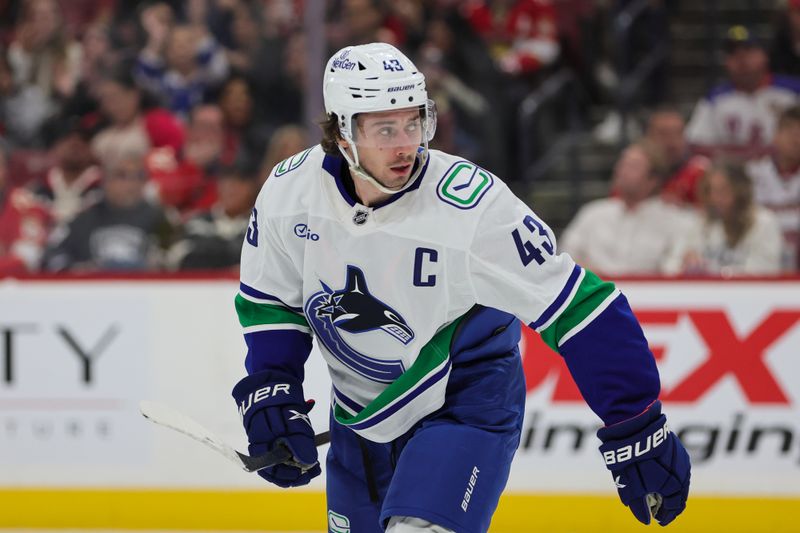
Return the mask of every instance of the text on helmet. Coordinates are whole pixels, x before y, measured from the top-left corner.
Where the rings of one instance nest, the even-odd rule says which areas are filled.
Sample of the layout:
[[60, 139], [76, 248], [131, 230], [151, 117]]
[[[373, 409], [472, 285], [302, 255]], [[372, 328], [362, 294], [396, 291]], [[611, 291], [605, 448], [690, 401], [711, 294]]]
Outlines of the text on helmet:
[[342, 54], [333, 61], [332, 66], [334, 69], [351, 70], [355, 69], [356, 63], [348, 59], [349, 54], [350, 50], [345, 50]]
[[412, 89], [415, 87], [415, 84], [408, 84], [408, 85], [389, 87], [386, 92], [393, 92], [404, 91]]

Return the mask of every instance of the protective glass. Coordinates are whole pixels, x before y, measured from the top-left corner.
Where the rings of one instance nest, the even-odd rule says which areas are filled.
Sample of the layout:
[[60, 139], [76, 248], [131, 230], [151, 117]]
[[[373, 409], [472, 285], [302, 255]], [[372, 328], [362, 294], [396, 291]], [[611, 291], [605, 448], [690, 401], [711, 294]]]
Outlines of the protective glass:
[[389, 149], [406, 146], [418, 146], [432, 139], [436, 128], [436, 114], [435, 105], [429, 100], [425, 106], [394, 111], [367, 113], [360, 114], [353, 117], [351, 127], [355, 144], [364, 147]]

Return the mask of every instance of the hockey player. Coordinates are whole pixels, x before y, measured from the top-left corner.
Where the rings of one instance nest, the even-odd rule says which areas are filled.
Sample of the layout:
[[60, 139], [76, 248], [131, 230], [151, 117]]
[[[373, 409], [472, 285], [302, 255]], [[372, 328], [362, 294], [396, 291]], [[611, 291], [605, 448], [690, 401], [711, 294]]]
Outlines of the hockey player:
[[558, 254], [552, 231], [492, 173], [458, 157], [427, 148], [436, 128], [435, 106], [427, 98], [424, 77], [407, 57], [390, 45], [375, 43], [344, 48], [328, 60], [322, 88], [327, 116], [322, 143], [276, 165], [259, 196], [242, 250], [241, 281], [236, 307], [248, 347], [245, 377], [233, 389], [253, 455], [284, 445], [294, 454], [290, 462], [259, 471], [260, 476], [282, 487], [304, 485], [321, 472], [308, 415], [313, 404], [303, 396], [303, 367], [315, 335], [332, 377], [331, 444], [326, 463], [329, 530], [335, 532], [482, 532], [488, 529], [519, 442], [526, 390], [519, 352], [520, 319], [563, 356], [587, 403], [603, 420], [601, 453], [623, 500], [641, 522], [669, 523], [685, 508], [691, 464], [683, 446], [668, 428], [658, 400], [659, 379], [653, 356], [624, 296], [613, 286], [578, 265], [566, 254]]

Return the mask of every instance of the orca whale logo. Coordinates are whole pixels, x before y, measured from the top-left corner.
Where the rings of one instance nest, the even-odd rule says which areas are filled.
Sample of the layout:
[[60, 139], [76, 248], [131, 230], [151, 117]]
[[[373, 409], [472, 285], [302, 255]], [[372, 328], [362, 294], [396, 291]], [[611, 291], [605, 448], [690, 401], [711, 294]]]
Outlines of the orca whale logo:
[[352, 370], [375, 381], [389, 383], [395, 380], [405, 370], [401, 360], [387, 360], [371, 357], [356, 350], [343, 339], [341, 331], [356, 334], [379, 330], [384, 332], [405, 345], [411, 342], [415, 335], [403, 317], [396, 311], [370, 293], [364, 274], [357, 266], [348, 265], [345, 287], [340, 290], [334, 290], [320, 280], [323, 290], [312, 295], [305, 304], [305, 313], [314, 331], [332, 355]]

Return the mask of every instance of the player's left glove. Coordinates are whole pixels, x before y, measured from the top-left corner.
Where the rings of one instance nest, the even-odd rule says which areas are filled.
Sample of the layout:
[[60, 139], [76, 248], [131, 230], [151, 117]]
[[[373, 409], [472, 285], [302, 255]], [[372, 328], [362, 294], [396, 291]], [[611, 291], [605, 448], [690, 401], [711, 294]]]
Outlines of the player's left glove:
[[650, 524], [651, 511], [659, 525], [665, 526], [684, 510], [688, 496], [691, 466], [689, 456], [681, 442], [667, 427], [666, 418], [661, 412], [661, 403], [657, 400], [647, 411], [634, 418], [599, 430], [597, 434], [603, 443], [600, 448], [607, 467], [611, 472], [621, 500], [643, 524]]

